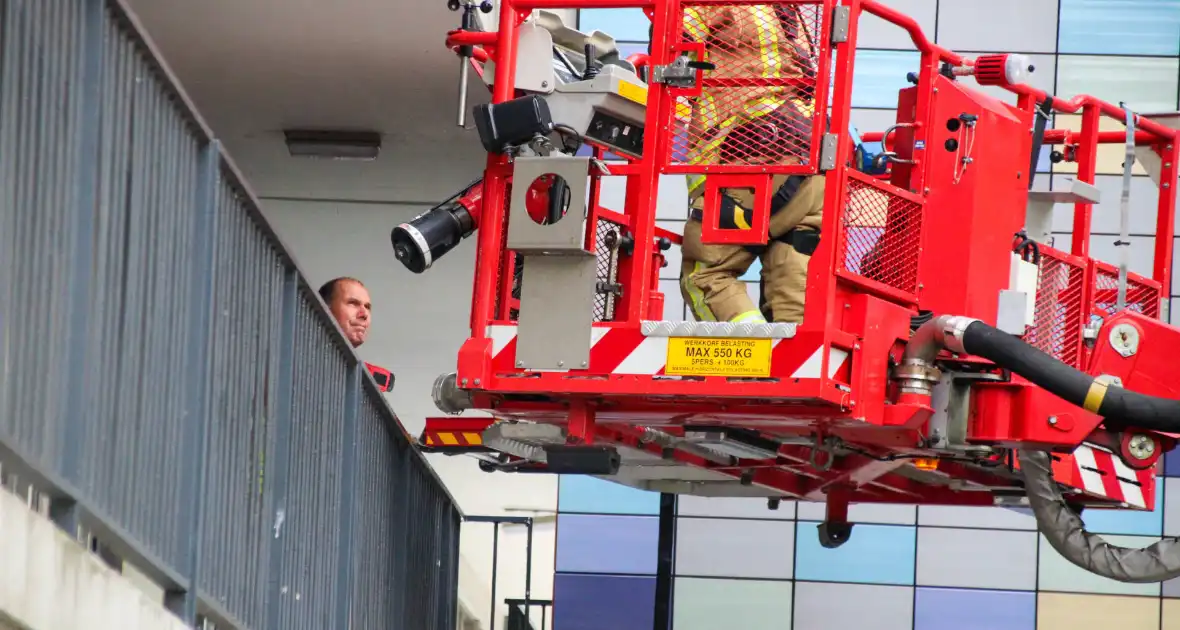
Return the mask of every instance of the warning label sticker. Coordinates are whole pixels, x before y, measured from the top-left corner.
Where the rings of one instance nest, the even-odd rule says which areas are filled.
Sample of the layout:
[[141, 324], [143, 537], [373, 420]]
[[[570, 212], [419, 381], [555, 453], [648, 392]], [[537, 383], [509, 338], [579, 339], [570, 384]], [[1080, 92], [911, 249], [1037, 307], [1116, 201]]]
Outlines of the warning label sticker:
[[697, 338], [687, 338], [673, 337], [668, 340], [667, 357], [665, 373], [669, 375], [696, 376], [762, 377], [769, 377], [771, 364], [771, 339]]

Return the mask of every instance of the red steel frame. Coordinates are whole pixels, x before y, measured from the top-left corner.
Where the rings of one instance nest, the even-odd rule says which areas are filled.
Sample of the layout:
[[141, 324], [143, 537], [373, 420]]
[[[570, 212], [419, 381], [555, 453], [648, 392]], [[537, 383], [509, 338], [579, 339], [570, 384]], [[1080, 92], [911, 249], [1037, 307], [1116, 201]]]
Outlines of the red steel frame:
[[[834, 167], [826, 172], [824, 235], [809, 268], [805, 317], [796, 336], [783, 342], [845, 351], [852, 369], [832, 370], [833, 352], [823, 351], [818, 377], [753, 383], [712, 377], [689, 381], [588, 369], [557, 373], [529, 373], [493, 359], [493, 329], [510, 325], [512, 253], [505, 250], [505, 209], [512, 168], [506, 156], [488, 155], [483, 194], [485, 209], [479, 232], [469, 338], [459, 352], [457, 377], [462, 387], [471, 389], [476, 408], [494, 410], [496, 417], [562, 424], [576, 442], [612, 442], [658, 453], [660, 448], [642, 441], [642, 426], [656, 426], [675, 435], [694, 420], [765, 430], [779, 435], [802, 434], [836, 437], [864, 448], [864, 456], [845, 457], [827, 470], [815, 466], [816, 449], [784, 446], [774, 465], [722, 467], [677, 450], [676, 460], [778, 488], [785, 496], [815, 499], [836, 492], [853, 501], [920, 503], [992, 504], [988, 493], [951, 493], [892, 474], [906, 459], [889, 460], [888, 453], [921, 454], [914, 446], [931, 411], [928, 400], [889, 399], [886, 358], [908, 335], [908, 319], [917, 303], [916, 294], [846, 272], [838, 255], [847, 238], [837, 209], [845, 207], [849, 178], [871, 183], [875, 180], [849, 168], [852, 148], [848, 136], [858, 23], [863, 12], [873, 14], [906, 30], [921, 54], [913, 141], [926, 143], [932, 112], [931, 86], [942, 62], [965, 67], [973, 62], [930, 42], [913, 19], [872, 0], [781, 0], [775, 4], [821, 5], [824, 17], [815, 110], [822, 114], [831, 102], [831, 132], [839, 134]], [[592, 177], [587, 248], [594, 249], [598, 220], [608, 220], [631, 231], [635, 254], [620, 261], [618, 274], [625, 291], [617, 302], [614, 321], [594, 324], [614, 335], [637, 335], [641, 320], [662, 320], [663, 301], [657, 274], [663, 259], [653, 242], [663, 236], [677, 243], [679, 237], [655, 226], [659, 175], [703, 170], [670, 162], [672, 133], [646, 133], [642, 158], [611, 165], [611, 175], [626, 177], [626, 210], [619, 214], [598, 205], [599, 180]], [[680, 34], [682, 6], [767, 4], [766, 0], [501, 0], [497, 32], [449, 32], [447, 46], [475, 45], [477, 60], [496, 60], [492, 103], [513, 99], [517, 28], [531, 10], [567, 8], [641, 8], [654, 25], [650, 58], [640, 55], [636, 64], [670, 64]], [[1125, 143], [1125, 134], [1097, 130], [1102, 114], [1122, 121], [1124, 110], [1088, 95], [1051, 100], [1055, 112], [1082, 114], [1081, 131], [1048, 129], [1044, 143], [1074, 146], [1080, 181], [1093, 182], [1099, 144]], [[1094, 432], [1101, 419], [1083, 412], [1074, 431], [1011, 431], [1006, 418], [978, 422], [972, 429], [1004, 445], [1038, 444], [1070, 451]], [[1170, 281], [1176, 190], [1166, 184], [1160, 191], [1153, 278], [1131, 275], [1131, 281], [1154, 292], [1162, 305]], [[1068, 259], [1087, 266], [1081, 307], [1086, 314], [1094, 310], [1096, 262], [1088, 259], [1091, 205], [1079, 203], [1075, 208], [1073, 241]], [[1137, 118], [1136, 143], [1152, 146], [1163, 159], [1163, 182], [1176, 182], [1180, 151], [1176, 132], [1148, 119]], [[647, 128], [669, 130], [679, 92], [653, 84], [647, 94]], [[714, 166], [707, 172], [732, 176], [782, 172], [814, 172], [824, 125], [815, 125], [809, 166]], [[878, 188], [915, 204], [925, 204], [924, 188], [931, 164], [917, 152], [907, 191], [879, 182]], [[940, 473], [997, 485], [995, 475], [945, 459], [934, 465]], [[846, 43], [831, 45], [828, 20], [837, 4], [848, 8], [851, 16]], [[1069, 405], [1037, 389], [1023, 408], [1049, 414]], [[1017, 108], [1031, 112], [1047, 94], [1020, 84], [1006, 88], [1019, 96]], [[1079, 474], [1067, 454], [1056, 464], [1059, 481], [1080, 487]], [[1078, 367], [1085, 369], [1090, 358], [1076, 329], [1067, 342], [1079, 346]], [[1011, 399], [992, 395], [983, 408], [1012, 412]], [[550, 402], [522, 401], [521, 395], [548, 394]], [[863, 334], [869, 321], [882, 323], [876, 336]], [[1153, 491], [1149, 474], [1143, 489], [1150, 509]], [[1016, 377], [1007, 386], [1029, 388]], [[882, 139], [880, 134], [862, 134], [865, 140]], [[826, 79], [835, 73], [830, 95]]]

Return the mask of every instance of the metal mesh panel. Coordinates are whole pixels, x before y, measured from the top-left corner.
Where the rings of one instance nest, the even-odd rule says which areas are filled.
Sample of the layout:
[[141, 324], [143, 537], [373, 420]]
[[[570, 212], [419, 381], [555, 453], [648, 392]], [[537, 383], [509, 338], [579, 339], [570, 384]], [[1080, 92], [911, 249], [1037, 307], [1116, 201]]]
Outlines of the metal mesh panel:
[[336, 343], [318, 303], [301, 292], [296, 320], [293, 397], [289, 457], [289, 484], [281, 537], [283, 552], [281, 583], [283, 591], [280, 607], [279, 626], [285, 628], [315, 630], [332, 627], [335, 608], [335, 588], [338, 578], [340, 487], [340, 465], [343, 455], [342, 435], [348, 360]]
[[216, 248], [219, 254], [214, 272], [216, 310], [213, 330], [211, 411], [207, 428], [206, 495], [200, 585], [205, 594], [238, 619], [254, 628], [265, 627], [268, 541], [273, 537], [273, 496], [263, 468], [271, 448], [270, 442], [278, 413], [277, 402], [280, 380], [285, 268], [275, 248], [245, 208], [248, 201], [234, 188], [224, 182], [218, 191], [217, 204], [219, 219]]
[[386, 628], [409, 627], [395, 622], [397, 611], [395, 589], [402, 587], [396, 580], [397, 575], [395, 557], [407, 552], [397, 537], [398, 509], [397, 501], [399, 478], [398, 473], [402, 460], [409, 456], [405, 447], [396, 446], [387, 426], [387, 410], [366, 397], [361, 402], [358, 424], [357, 463], [356, 475], [357, 497], [353, 530], [354, 542], [353, 563], [352, 623], [354, 628]]
[[194, 293], [194, 266], [201, 265], [194, 238], [203, 215], [198, 211], [201, 144], [165, 78], [161, 77], [113, 16], [106, 16], [101, 102], [98, 168], [87, 328], [88, 353], [79, 369], [85, 373], [82, 458], [80, 488], [89, 492], [95, 506], [118, 521], [144, 548], [172, 567], [185, 571], [189, 565], [188, 523], [181, 524], [182, 504], [193, 500], [183, 492], [192, 473], [181, 462], [191, 462], [199, 445], [190, 444], [190, 389], [200, 381], [186, 373], [193, 367], [194, 338], [189, 328], [198, 324], [197, 310], [205, 306]]
[[78, 209], [77, 188], [80, 150], [78, 116], [82, 93], [75, 88], [82, 82], [83, 46], [83, 10], [79, 3], [44, 0], [36, 2], [0, 2], [0, 195], [0, 361], [6, 368], [0, 383], [0, 436], [33, 457], [47, 461], [56, 460], [67, 397], [60, 395], [64, 378], [70, 373], [67, 347], [76, 240], [80, 237], [73, 219]]
[[604, 322], [613, 321], [615, 301], [617, 297], [618, 267], [618, 247], [622, 234], [622, 226], [606, 219], [598, 219], [596, 227], [595, 250], [596, 260], [597, 290], [594, 303], [594, 320]]
[[1024, 337], [1026, 342], [1071, 366], [1080, 367], [1080, 345], [1083, 332], [1083, 302], [1086, 273], [1084, 263], [1071, 261], [1067, 255], [1049, 248], [1042, 248], [1039, 269], [1038, 288], [1036, 296], [1034, 323]]
[[671, 144], [671, 164], [711, 165], [781, 165], [805, 163], [812, 159], [812, 134], [823, 17], [822, 4], [781, 2], [773, 4], [747, 5], [712, 4], [695, 6], [688, 2], [683, 11], [682, 49], [695, 57], [702, 43], [707, 47], [704, 60], [716, 67], [703, 72], [701, 94], [676, 97], [674, 113], [678, 131]]
[[[1158, 283], [1136, 274], [1128, 273], [1126, 297], [1126, 308], [1153, 318], [1159, 318], [1161, 294]], [[1117, 268], [1109, 264], [1096, 262], [1095, 266], [1096, 270], [1093, 300], [1094, 314], [1100, 317], [1112, 316], [1117, 312], [1118, 284], [1119, 273]]]
[[898, 195], [890, 185], [876, 181], [857, 172], [849, 171], [845, 204], [841, 215], [844, 234], [839, 259], [843, 267], [847, 271], [907, 293], [915, 293], [917, 289], [919, 257], [921, 242], [922, 204]]

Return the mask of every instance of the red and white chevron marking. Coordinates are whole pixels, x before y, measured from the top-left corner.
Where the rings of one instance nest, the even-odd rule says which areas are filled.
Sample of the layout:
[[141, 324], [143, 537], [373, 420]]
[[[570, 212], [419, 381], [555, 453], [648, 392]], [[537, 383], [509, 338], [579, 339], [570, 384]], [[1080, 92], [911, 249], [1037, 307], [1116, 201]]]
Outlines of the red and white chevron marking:
[[[636, 329], [592, 327], [590, 362], [585, 370], [595, 374], [641, 375], [663, 375], [667, 361], [668, 337], [646, 336]], [[823, 344], [817, 341], [806, 342], [798, 339], [772, 339], [771, 378], [820, 378], [823, 362]], [[498, 372], [515, 370], [517, 327], [510, 325], [494, 325], [488, 327], [488, 334], [492, 341], [493, 369]], [[833, 347], [830, 351], [828, 378], [834, 376], [848, 362], [849, 354], [846, 350]]]
[[[1148, 509], [1148, 496], [1154, 496], [1155, 467], [1144, 470], [1136, 470], [1129, 467], [1117, 456], [1104, 449], [1083, 444], [1073, 452], [1071, 468], [1063, 470], [1055, 466], [1055, 477], [1060, 481], [1094, 495], [1104, 497], [1136, 507]], [[1069, 458], [1063, 458], [1061, 464], [1069, 464]]]

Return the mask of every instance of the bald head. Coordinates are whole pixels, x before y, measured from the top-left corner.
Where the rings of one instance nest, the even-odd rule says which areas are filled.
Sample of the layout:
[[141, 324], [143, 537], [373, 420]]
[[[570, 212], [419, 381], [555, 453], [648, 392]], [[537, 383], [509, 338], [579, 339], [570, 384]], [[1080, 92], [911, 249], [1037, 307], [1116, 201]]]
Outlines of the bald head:
[[349, 342], [355, 347], [361, 346], [366, 339], [371, 317], [371, 299], [366, 287], [357, 279], [349, 277], [338, 277], [320, 286], [319, 293], [326, 304]]

